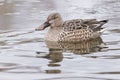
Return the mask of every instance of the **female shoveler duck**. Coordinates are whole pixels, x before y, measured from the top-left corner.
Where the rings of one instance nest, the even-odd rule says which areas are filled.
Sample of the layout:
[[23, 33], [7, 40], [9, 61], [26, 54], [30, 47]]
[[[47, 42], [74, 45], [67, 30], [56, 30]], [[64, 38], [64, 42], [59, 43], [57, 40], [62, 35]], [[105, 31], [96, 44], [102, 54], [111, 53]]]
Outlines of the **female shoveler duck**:
[[50, 27], [48, 31], [46, 37], [45, 35], [45, 40], [48, 41], [54, 41], [67, 42], [65, 41], [74, 42], [85, 41], [93, 39], [100, 37], [100, 36], [104, 30], [101, 26], [108, 22], [108, 20], [104, 20], [98, 21], [95, 19], [78, 19], [68, 20], [63, 22], [61, 15], [58, 13], [53, 13], [49, 15], [46, 21], [47, 22], [45, 22], [40, 26], [37, 28], [36, 29], [37, 31], [42, 30], [46, 29], [44, 28]]

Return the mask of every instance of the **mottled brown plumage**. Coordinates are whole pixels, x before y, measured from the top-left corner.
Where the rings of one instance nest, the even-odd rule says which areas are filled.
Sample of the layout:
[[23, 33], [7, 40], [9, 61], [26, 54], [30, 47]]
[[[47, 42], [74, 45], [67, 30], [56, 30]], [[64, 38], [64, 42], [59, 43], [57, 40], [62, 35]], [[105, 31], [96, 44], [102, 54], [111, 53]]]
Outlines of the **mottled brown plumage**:
[[50, 29], [49, 29], [45, 38], [46, 41], [51, 41], [66, 42], [74, 42], [85, 41], [93, 39], [100, 37], [100, 36], [103, 31], [102, 29], [104, 29], [100, 26], [103, 26], [106, 22], [107, 24], [107, 20], [98, 21], [95, 19], [75, 19], [71, 20], [63, 21], [61, 15], [58, 13], [53, 13], [49, 15], [45, 23], [44, 23], [39, 27], [35, 30], [42, 30], [46, 28], [46, 27], [50, 27]]

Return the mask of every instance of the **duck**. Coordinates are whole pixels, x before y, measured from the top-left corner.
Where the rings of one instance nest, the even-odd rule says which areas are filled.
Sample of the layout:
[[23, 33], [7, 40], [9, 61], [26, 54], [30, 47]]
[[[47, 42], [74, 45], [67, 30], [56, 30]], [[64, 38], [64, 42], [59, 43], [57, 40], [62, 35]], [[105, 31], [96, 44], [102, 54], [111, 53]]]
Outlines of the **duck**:
[[76, 42], [87, 41], [98, 38], [99, 37], [100, 37], [105, 30], [106, 29], [102, 27], [104, 24], [108, 22], [108, 20], [102, 20], [98, 21], [97, 19], [75, 19], [63, 21], [62, 17], [61, 17], [60, 13], [50, 13], [52, 14], [48, 15], [47, 20], [45, 22], [35, 29], [37, 31], [41, 31], [47, 28], [48, 26], [49, 28], [45, 37], [45, 41], [50, 41], [65, 42]]

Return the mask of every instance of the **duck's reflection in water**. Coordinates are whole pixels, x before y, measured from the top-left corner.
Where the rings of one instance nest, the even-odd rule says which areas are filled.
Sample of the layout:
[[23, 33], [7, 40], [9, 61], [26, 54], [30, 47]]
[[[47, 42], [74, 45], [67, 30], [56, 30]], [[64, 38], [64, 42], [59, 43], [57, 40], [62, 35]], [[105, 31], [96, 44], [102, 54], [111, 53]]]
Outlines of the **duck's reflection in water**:
[[[57, 67], [61, 65], [57, 62], [61, 62], [63, 59], [63, 52], [68, 52], [81, 55], [86, 54], [92, 53], [95, 52], [101, 51], [102, 47], [103, 48], [105, 47], [100, 45], [103, 44], [104, 44], [102, 39], [100, 37], [98, 38], [93, 40], [81, 42], [52, 42], [46, 41], [46, 44], [49, 49], [49, 54], [48, 54], [45, 56], [43, 57], [49, 59], [50, 61], [48, 65], [50, 67]], [[61, 71], [57, 69], [58, 70], [51, 69], [53, 70], [46, 70], [46, 73], [60, 73]]]
[[50, 55], [52, 51], [52, 55], [54, 53], [59, 53], [68, 52], [68, 51], [73, 53], [76, 54], [86, 54], [94, 52], [100, 51], [102, 48], [101, 44], [104, 44], [102, 38], [99, 37], [99, 38], [94, 39], [89, 41], [79, 42], [52, 42], [46, 41], [46, 44], [49, 49]]
[[62, 52], [64, 52], [60, 49], [49, 49], [49, 54], [44, 57], [51, 60], [50, 61], [48, 65], [50, 67], [54, 67], [52, 69], [48, 69], [44, 71], [47, 73], [61, 73], [61, 70], [57, 68], [57, 69], [55, 68], [60, 66], [59, 61], [60, 63], [63, 59], [63, 56]]

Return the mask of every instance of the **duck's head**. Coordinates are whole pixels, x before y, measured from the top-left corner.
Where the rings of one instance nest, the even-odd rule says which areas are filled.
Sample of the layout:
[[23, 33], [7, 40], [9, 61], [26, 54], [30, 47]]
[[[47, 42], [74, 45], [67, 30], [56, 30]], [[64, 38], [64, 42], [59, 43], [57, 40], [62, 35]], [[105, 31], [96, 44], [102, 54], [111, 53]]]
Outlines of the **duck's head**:
[[63, 23], [63, 21], [61, 15], [58, 13], [53, 13], [51, 14], [50, 14], [45, 22], [37, 28], [34, 30], [40, 31], [38, 30], [43, 30], [48, 27], [52, 28], [61, 27]]

